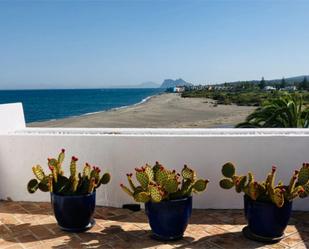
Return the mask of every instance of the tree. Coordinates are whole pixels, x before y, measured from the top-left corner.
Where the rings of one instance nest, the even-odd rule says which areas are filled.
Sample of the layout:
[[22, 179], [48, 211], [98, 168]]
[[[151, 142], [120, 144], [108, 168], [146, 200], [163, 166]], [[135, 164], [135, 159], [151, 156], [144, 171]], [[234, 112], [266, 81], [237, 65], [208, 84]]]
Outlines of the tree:
[[281, 89], [285, 88], [287, 84], [286, 83], [285, 78], [282, 78], [280, 85], [280, 89]]
[[264, 102], [261, 107], [257, 108], [254, 112], [247, 117], [245, 122], [236, 125], [236, 128], [309, 128], [309, 108], [304, 105], [303, 106], [302, 97], [298, 95], [294, 95], [286, 94], [284, 96]]
[[264, 77], [262, 77], [261, 82], [260, 80], [259, 87], [260, 89], [264, 89], [266, 85], [266, 83], [264, 79]]
[[300, 84], [299, 88], [302, 90], [309, 90], [309, 83], [306, 76], [305, 76], [303, 80]]

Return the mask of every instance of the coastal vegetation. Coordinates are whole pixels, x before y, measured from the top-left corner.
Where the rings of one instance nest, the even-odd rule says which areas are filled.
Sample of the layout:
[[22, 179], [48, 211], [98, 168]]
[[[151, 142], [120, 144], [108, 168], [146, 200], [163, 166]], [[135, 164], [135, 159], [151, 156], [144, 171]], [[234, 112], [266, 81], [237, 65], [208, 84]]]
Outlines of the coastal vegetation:
[[261, 107], [257, 108], [254, 112], [247, 117], [245, 122], [236, 125], [236, 128], [264, 128], [269, 127], [273, 128], [277, 127], [284, 128], [309, 128], [309, 108], [303, 105], [303, 101], [301, 95], [293, 95], [287, 94], [278, 98], [264, 101]]
[[245, 122], [240, 123], [235, 127], [240, 128], [264, 128], [268, 127], [295, 128], [309, 128], [309, 83], [306, 76], [302, 81], [296, 82], [292, 84], [283, 78], [282, 80], [271, 83], [267, 82], [264, 78], [259, 82], [249, 82], [227, 83], [213, 86], [211, 85], [195, 88], [188, 88], [182, 93], [182, 97], [188, 98], [209, 98], [216, 101], [216, 105], [219, 104], [227, 105], [234, 104], [241, 106], [255, 106], [258, 108], [247, 117]]

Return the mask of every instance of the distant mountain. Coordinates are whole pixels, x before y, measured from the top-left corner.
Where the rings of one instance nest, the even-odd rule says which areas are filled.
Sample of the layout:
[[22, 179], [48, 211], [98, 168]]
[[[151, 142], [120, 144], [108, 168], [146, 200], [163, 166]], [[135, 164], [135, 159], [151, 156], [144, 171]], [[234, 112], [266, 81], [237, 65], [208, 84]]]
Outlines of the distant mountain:
[[[303, 81], [304, 77], [307, 77], [308, 81], [309, 79], [309, 75], [303, 75], [299, 76], [292, 77], [286, 78], [284, 78], [287, 83], [290, 84], [295, 83], [299, 83]], [[280, 79], [266, 80], [266, 82], [273, 83], [280, 83], [282, 80], [282, 78]]]
[[180, 78], [175, 80], [169, 79], [165, 79], [161, 85], [160, 88], [170, 88], [178, 86], [193, 86], [193, 84], [185, 81], [182, 79]]
[[150, 81], [148, 82], [144, 82], [138, 85], [137, 85], [133, 87], [140, 88], [159, 88], [160, 86], [161, 85], [154, 82]]
[[150, 82], [145, 82], [135, 85], [117, 85], [109, 86], [105, 86], [105, 88], [128, 88], [126, 89], [131, 88], [159, 88], [160, 86], [161, 85], [154, 82], [148, 81]]

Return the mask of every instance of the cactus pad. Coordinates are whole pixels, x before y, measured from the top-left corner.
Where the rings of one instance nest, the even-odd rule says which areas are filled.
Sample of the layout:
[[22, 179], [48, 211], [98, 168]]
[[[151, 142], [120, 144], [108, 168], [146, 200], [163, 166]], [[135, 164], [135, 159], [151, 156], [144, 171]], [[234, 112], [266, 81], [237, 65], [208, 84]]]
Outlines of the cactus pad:
[[198, 192], [206, 191], [205, 190], [209, 181], [207, 180], [200, 179], [198, 180], [194, 183], [192, 187], [193, 189], [194, 190]]
[[247, 176], [240, 176], [240, 178], [239, 176], [235, 182], [235, 186], [236, 192], [240, 193], [244, 188], [246, 184], [247, 178]]
[[110, 182], [111, 176], [109, 173], [105, 173], [105, 175], [104, 173], [101, 179], [100, 180], [101, 185], [102, 184], [106, 184]]
[[160, 190], [158, 186], [149, 186], [149, 190], [151, 198], [152, 201], [155, 202], [160, 202], [162, 200], [163, 194], [161, 190]]
[[188, 179], [192, 181], [194, 181], [196, 177], [196, 175], [194, 171], [186, 165], [183, 166], [185, 167], [181, 170], [183, 171], [181, 172], [184, 179]]
[[120, 186], [124, 192], [126, 192], [129, 196], [133, 196], [133, 192], [127, 187], [122, 184], [120, 184]]
[[147, 188], [148, 185], [150, 181], [149, 182], [149, 177], [147, 173], [146, 174], [145, 170], [140, 169], [136, 169], [136, 177], [137, 181], [141, 184], [142, 188]]
[[29, 193], [33, 193], [37, 191], [35, 190], [37, 190], [39, 186], [39, 182], [35, 179], [31, 179], [33, 180], [30, 180], [27, 186], [27, 189]]
[[164, 185], [166, 181], [167, 181], [169, 177], [169, 173], [165, 168], [161, 167], [156, 173], [155, 178], [156, 178], [156, 182], [160, 185]]
[[232, 180], [228, 179], [222, 179], [219, 184], [220, 184], [220, 186], [224, 189], [232, 189], [230, 188], [234, 187], [234, 182]]
[[223, 176], [227, 177], [228, 178], [232, 178], [235, 174], [235, 166], [230, 162], [227, 163], [222, 166], [222, 172]]
[[165, 190], [169, 193], [175, 193], [178, 189], [179, 181], [178, 183], [177, 179], [173, 178], [175, 179], [169, 179], [165, 182], [164, 186]]
[[274, 195], [272, 197], [273, 202], [275, 203], [278, 208], [279, 206], [279, 208], [283, 206], [284, 202], [284, 196], [281, 189], [275, 189], [274, 191]]
[[89, 164], [87, 163], [86, 163], [83, 170], [83, 177], [90, 179], [91, 172], [91, 168]]
[[152, 167], [150, 165], [146, 164], [146, 166], [144, 168], [146, 174], [148, 175], [149, 181], [153, 181], [154, 179], [154, 173]]
[[136, 202], [140, 202], [145, 203], [149, 201], [150, 201], [151, 197], [149, 193], [147, 192], [137, 192], [139, 193], [134, 194], [134, 199]]
[[304, 164], [300, 170], [298, 176], [298, 183], [299, 185], [303, 185], [306, 184], [309, 180], [309, 166], [308, 164]]
[[33, 166], [32, 169], [34, 174], [39, 181], [41, 181], [45, 178], [45, 174], [41, 166], [39, 165], [35, 165], [37, 166]]

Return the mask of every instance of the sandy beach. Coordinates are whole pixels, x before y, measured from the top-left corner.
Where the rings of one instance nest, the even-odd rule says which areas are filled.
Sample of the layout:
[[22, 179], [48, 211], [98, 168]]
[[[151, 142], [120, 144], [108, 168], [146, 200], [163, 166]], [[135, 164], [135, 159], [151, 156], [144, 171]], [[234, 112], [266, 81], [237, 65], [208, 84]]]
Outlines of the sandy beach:
[[28, 123], [27, 126], [32, 127], [71, 127], [104, 128], [102, 127], [119, 128], [123, 127], [130, 128], [191, 128], [230, 127], [244, 120], [255, 108], [253, 107], [230, 105], [220, 105], [216, 106], [214, 100], [202, 98], [181, 98], [179, 94], [168, 93], [155, 96], [151, 98], [146, 102], [138, 105], [125, 108], [76, 117], [72, 117], [53, 121]]

